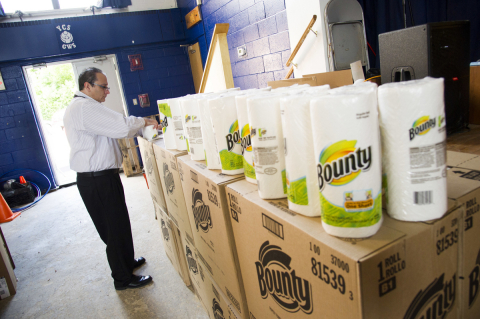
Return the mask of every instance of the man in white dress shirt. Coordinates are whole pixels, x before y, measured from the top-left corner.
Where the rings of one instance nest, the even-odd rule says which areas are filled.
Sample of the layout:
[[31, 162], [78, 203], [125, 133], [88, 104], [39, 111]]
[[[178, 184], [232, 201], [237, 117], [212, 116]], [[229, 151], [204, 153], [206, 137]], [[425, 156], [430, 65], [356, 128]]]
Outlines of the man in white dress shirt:
[[116, 139], [134, 137], [142, 127], [149, 125], [159, 126], [156, 120], [131, 116], [126, 117], [108, 108], [102, 104], [109, 93], [107, 78], [98, 68], [88, 68], [79, 75], [79, 90], [65, 111], [64, 124], [68, 141], [70, 145], [70, 168], [77, 172], [77, 187], [84, 203], [102, 240], [106, 245], [106, 254], [112, 273], [115, 289], [121, 290], [141, 287], [153, 281], [151, 276], [135, 276], [132, 271], [146, 262], [144, 257], [134, 259], [134, 249], [129, 216], [125, 200], [123, 187], [119, 175], [119, 170], [123, 161], [121, 151]]

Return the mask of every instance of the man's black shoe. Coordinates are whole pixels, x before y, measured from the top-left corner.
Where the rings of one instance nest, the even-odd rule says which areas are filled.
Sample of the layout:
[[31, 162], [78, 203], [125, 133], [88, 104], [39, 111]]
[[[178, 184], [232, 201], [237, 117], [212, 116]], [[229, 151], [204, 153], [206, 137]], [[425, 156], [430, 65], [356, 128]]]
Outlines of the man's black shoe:
[[132, 276], [132, 280], [129, 284], [125, 285], [119, 284], [115, 281], [114, 283], [116, 291], [117, 290], [133, 289], [142, 287], [152, 282], [153, 278], [150, 276], [138, 276], [134, 275]]
[[134, 260], [134, 269], [139, 267], [145, 263], [146, 261], [147, 260], [143, 257], [139, 257]]

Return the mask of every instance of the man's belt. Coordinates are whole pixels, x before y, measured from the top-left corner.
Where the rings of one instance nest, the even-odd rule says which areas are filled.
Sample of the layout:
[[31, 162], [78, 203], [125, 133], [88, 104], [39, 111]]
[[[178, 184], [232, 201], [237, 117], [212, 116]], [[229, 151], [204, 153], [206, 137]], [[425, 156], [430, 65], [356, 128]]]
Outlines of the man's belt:
[[117, 168], [113, 169], [109, 169], [100, 171], [92, 172], [77, 172], [77, 177], [96, 177], [101, 176], [114, 174], [118, 174], [119, 173], [119, 169]]

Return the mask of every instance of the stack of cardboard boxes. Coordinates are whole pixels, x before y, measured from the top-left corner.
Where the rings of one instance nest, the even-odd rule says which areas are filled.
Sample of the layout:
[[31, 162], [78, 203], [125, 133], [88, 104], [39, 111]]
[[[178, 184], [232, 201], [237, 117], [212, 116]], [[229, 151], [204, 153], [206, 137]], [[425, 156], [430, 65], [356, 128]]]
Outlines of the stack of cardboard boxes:
[[[358, 240], [346, 240], [330, 236], [322, 228], [320, 218], [305, 217], [290, 211], [286, 200], [263, 200], [258, 195], [257, 186], [245, 181], [243, 175], [227, 176], [216, 170], [208, 170], [204, 162], [191, 160], [185, 152], [165, 149], [160, 139], [152, 144], [144, 140], [139, 142], [143, 157], [150, 144], [157, 167], [151, 171], [157, 172], [164, 205], [156, 205], [167, 254], [187, 285], [191, 285], [211, 318], [409, 318], [480, 318], [479, 285], [480, 253], [479, 226], [474, 221], [480, 208], [480, 174], [480, 156], [449, 152], [448, 190], [449, 210], [442, 219], [421, 223], [395, 221], [384, 214], [384, 223], [378, 233], [370, 238]], [[151, 192], [152, 185], [147, 172]], [[185, 279], [185, 269], [189, 278]]]

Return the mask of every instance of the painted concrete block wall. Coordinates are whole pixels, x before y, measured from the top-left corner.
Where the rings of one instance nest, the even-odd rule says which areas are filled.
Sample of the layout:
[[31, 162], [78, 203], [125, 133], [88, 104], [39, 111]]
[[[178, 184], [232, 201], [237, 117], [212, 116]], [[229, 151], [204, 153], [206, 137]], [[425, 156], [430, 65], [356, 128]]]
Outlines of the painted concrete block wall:
[[[206, 45], [208, 50], [215, 24], [220, 23], [230, 23], [230, 28], [227, 36], [235, 85], [243, 89], [267, 87], [267, 81], [279, 80], [284, 78], [289, 69], [284, 66], [290, 55], [290, 48], [288, 27], [284, 0], [205, 0], [201, 6]], [[179, 0], [178, 5], [184, 15], [196, 6], [193, 0]], [[248, 57], [238, 58], [237, 47], [246, 45]], [[186, 35], [189, 42], [194, 41], [187, 30]], [[202, 51], [202, 59], [207, 59]], [[196, 39], [201, 40], [198, 36]]]
[[[6, 89], [5, 91], [0, 91], [0, 176], [11, 170], [23, 168], [38, 170], [44, 174], [52, 181], [53, 181], [36, 125], [21, 68], [18, 66], [10, 66], [8, 67], [0, 67], [0, 71], [4, 80]], [[42, 190], [48, 188], [48, 182], [38, 174], [24, 171], [21, 171], [22, 175], [39, 185]]]

